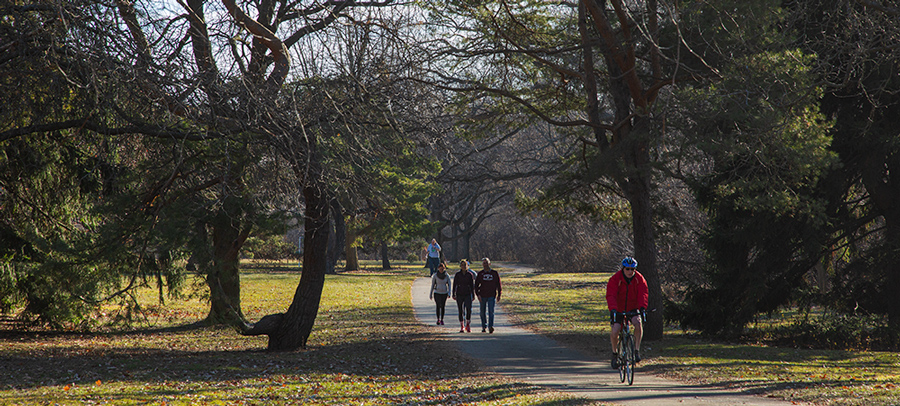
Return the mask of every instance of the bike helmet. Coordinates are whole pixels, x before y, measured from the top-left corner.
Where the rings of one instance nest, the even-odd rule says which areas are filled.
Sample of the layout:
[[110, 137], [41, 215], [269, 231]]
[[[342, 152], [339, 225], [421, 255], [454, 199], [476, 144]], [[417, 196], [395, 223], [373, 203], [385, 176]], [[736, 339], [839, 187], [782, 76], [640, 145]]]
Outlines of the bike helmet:
[[629, 268], [636, 268], [638, 264], [636, 260], [633, 258], [629, 256], [628, 256], [623, 259], [622, 263], [622, 267]]

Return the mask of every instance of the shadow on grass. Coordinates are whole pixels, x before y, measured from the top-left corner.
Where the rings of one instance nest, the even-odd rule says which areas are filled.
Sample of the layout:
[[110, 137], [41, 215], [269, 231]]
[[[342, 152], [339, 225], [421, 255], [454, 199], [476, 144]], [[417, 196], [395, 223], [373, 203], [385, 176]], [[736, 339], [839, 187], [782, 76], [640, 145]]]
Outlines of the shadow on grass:
[[106, 332], [61, 331], [57, 330], [42, 330], [0, 329], [0, 340], [11, 340], [24, 341], [51, 338], [55, 338], [76, 337], [80, 338], [87, 337], [112, 337], [119, 336], [148, 335], [185, 332], [194, 331], [214, 327], [209, 325], [205, 320], [165, 327], [134, 329], [118, 329]]
[[[210, 399], [247, 402], [251, 404], [358, 404], [378, 400], [379, 404], [420, 404], [475, 403], [543, 392], [540, 388], [520, 383], [484, 382], [465, 378], [472, 372], [471, 362], [460, 358], [456, 352], [444, 351], [445, 343], [435, 342], [430, 334], [417, 332], [382, 336], [366, 335], [352, 342], [329, 345], [313, 345], [303, 351], [272, 353], [261, 349], [230, 351], [187, 351], [168, 348], [112, 348], [65, 355], [27, 354], [0, 357], [0, 369], [14, 372], [0, 375], [0, 403], [40, 403], [52, 399], [101, 400], [114, 403], [119, 400]], [[546, 405], [582, 405], [578, 402], [547, 401]], [[433, 382], [419, 386], [422, 381]]]
[[[320, 312], [307, 349], [291, 352], [266, 352], [264, 337], [243, 337], [227, 327], [191, 323], [164, 329], [133, 330], [93, 334], [62, 332], [3, 332], [0, 338], [18, 346], [4, 345], [0, 353], [0, 370], [15, 372], [0, 374], [0, 390], [23, 389], [78, 383], [130, 381], [157, 384], [164, 382], [202, 382], [216, 386], [249, 379], [291, 377], [341, 374], [383, 381], [418, 379], [424, 380], [463, 376], [472, 371], [469, 364], [454, 351], [449, 351], [418, 323], [409, 319], [410, 310], [405, 308], [378, 307]], [[237, 350], [218, 350], [209, 348], [233, 346]]]

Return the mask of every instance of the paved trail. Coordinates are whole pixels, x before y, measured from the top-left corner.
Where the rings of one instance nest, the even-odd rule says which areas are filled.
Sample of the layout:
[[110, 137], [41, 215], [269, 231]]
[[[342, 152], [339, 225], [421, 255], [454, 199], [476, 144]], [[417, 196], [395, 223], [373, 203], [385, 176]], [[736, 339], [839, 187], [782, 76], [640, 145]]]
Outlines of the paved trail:
[[725, 405], [787, 406], [795, 403], [673, 381], [642, 373], [640, 366], [636, 371], [634, 385], [630, 386], [619, 382], [618, 372], [610, 368], [607, 360], [597, 360], [571, 349], [567, 348], [552, 340], [511, 324], [499, 305], [496, 312], [495, 325], [496, 330], [494, 334], [481, 333], [477, 299], [473, 306], [472, 333], [460, 333], [456, 305], [452, 299], [448, 300], [444, 326], [437, 326], [434, 304], [428, 297], [430, 278], [417, 278], [411, 287], [412, 301], [417, 319], [433, 328], [436, 333], [444, 335], [459, 345], [462, 350], [496, 372], [518, 380], [573, 394], [581, 397], [624, 405], [651, 406], [676, 405], [698, 406]]

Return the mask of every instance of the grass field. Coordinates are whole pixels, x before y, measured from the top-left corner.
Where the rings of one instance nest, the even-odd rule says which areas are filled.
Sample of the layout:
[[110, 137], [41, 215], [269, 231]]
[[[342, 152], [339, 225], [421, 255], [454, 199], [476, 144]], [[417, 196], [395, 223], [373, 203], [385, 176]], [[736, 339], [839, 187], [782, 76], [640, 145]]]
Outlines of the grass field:
[[[488, 405], [582, 405], [590, 403], [478, 371], [473, 361], [462, 357], [448, 342], [436, 339], [414, 319], [409, 297], [412, 278], [422, 274], [421, 264], [414, 270], [345, 274], [327, 277], [322, 304], [307, 350], [287, 353], [267, 353], [265, 337], [244, 337], [229, 329], [191, 325], [206, 316], [206, 305], [195, 299], [168, 302], [166, 306], [148, 305], [144, 325], [138, 330], [105, 332], [101, 334], [4, 332], [0, 342], [0, 404], [235, 405], [288, 404], [321, 405], [471, 404]], [[248, 272], [242, 276], [242, 299], [244, 312], [252, 319], [286, 310], [299, 280], [298, 272]], [[143, 300], [153, 304], [154, 292], [147, 290]]]
[[[644, 343], [642, 371], [649, 371], [681, 380], [734, 388], [743, 388], [756, 393], [828, 405], [900, 405], [900, 354], [891, 352], [828, 351], [727, 343], [716, 343], [698, 339], [676, 328], [667, 329], [664, 340]], [[605, 301], [605, 282], [612, 274], [516, 274], [504, 276], [503, 307], [515, 315], [518, 322], [533, 330], [603, 359], [610, 353], [608, 317]]]

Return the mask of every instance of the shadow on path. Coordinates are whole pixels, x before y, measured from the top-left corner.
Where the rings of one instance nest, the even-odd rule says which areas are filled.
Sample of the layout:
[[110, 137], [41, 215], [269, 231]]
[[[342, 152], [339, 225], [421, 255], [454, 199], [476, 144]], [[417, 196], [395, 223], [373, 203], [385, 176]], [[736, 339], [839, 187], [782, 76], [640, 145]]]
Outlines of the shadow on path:
[[[495, 330], [493, 334], [481, 333], [480, 318], [477, 299], [473, 306], [472, 333], [459, 333], [458, 315], [455, 301], [448, 299], [444, 326], [437, 326], [434, 302], [429, 299], [430, 278], [421, 277], [415, 280], [411, 288], [412, 302], [417, 320], [433, 327], [436, 334], [441, 334], [458, 344], [463, 352], [477, 359], [486, 367], [511, 378], [590, 399], [626, 405], [652, 406], [675, 405], [740, 405], [781, 406], [799, 404], [794, 402], [756, 396], [746, 393], [683, 383], [646, 374], [638, 366], [632, 387], [619, 382], [618, 372], [610, 368], [607, 360], [597, 360], [577, 351], [567, 348], [552, 340], [511, 324], [499, 304], [495, 317]], [[597, 337], [606, 343], [607, 337]]]

